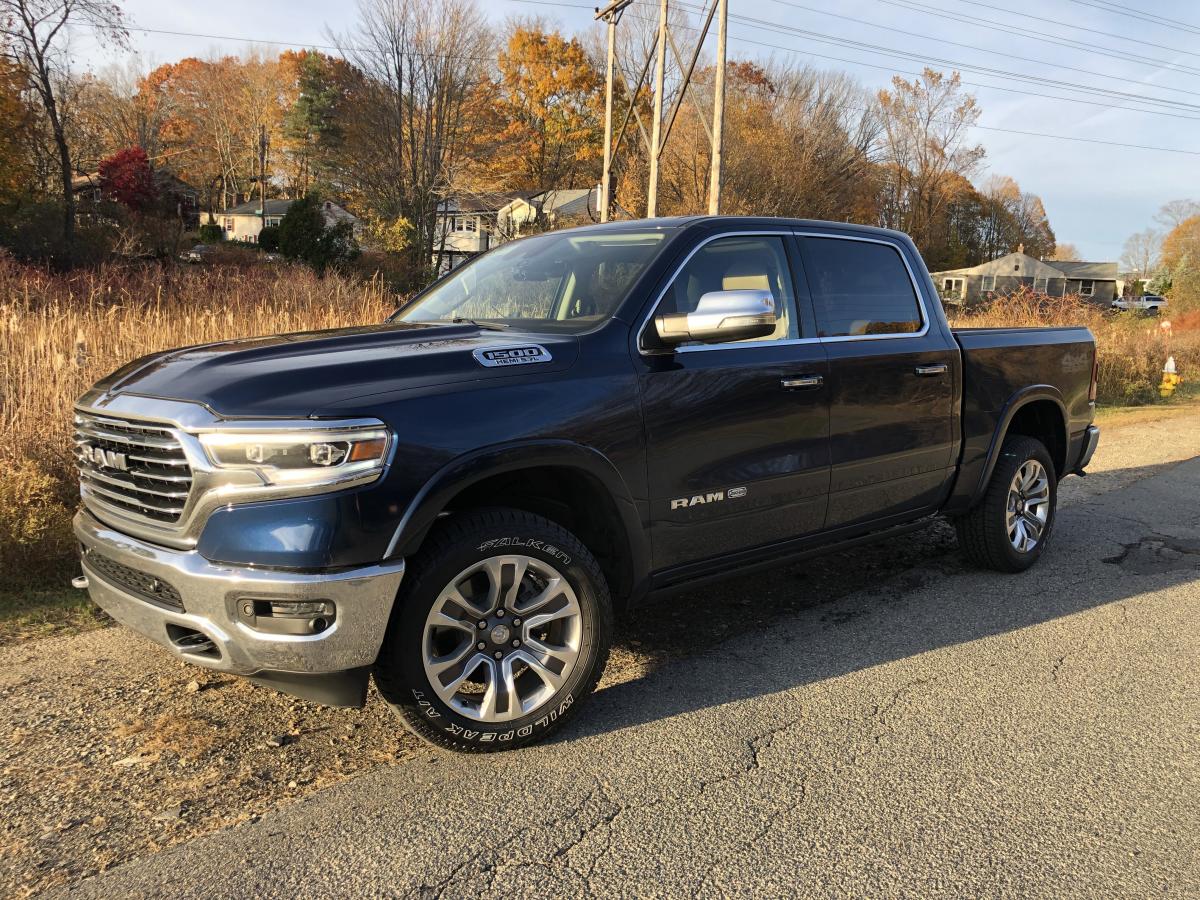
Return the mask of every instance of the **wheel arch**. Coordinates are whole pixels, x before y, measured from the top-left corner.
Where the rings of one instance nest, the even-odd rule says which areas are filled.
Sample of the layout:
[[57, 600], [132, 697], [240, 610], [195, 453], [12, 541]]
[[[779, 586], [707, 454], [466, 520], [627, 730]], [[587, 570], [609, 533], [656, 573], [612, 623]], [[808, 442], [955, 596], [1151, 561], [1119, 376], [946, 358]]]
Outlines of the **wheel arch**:
[[396, 529], [388, 549], [388, 556], [407, 556], [417, 552], [439, 516], [469, 509], [506, 506], [533, 512], [567, 528], [597, 556], [616, 604], [621, 607], [644, 592], [650, 563], [644, 520], [620, 473], [607, 458], [597, 450], [570, 441], [548, 440], [516, 442], [484, 448], [453, 460], [433, 476], [411, 502]]
[[1005, 439], [1011, 434], [1018, 434], [1042, 440], [1050, 453], [1057, 475], [1061, 478], [1065, 472], [1069, 447], [1068, 416], [1060, 391], [1052, 385], [1041, 384], [1025, 387], [1010, 398], [998, 420], [982, 471], [971, 495], [972, 506], [983, 496], [993, 472]]

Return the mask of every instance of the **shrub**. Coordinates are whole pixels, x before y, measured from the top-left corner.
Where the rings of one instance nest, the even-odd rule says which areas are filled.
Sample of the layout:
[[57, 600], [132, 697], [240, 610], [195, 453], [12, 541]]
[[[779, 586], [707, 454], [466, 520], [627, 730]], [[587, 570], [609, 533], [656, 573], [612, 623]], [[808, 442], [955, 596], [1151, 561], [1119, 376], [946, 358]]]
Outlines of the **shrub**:
[[348, 222], [340, 222], [327, 227], [320, 197], [315, 194], [310, 194], [303, 199], [293, 202], [281, 221], [279, 228], [279, 250], [289, 258], [304, 261], [320, 274], [331, 266], [340, 266], [357, 258], [359, 251], [352, 228]]
[[279, 226], [269, 225], [265, 225], [261, 230], [258, 237], [258, 243], [261, 249], [265, 252], [274, 252], [279, 249], [280, 231]]
[[207, 244], [211, 244], [223, 242], [225, 238], [225, 231], [217, 222], [200, 225], [199, 234], [200, 241]]

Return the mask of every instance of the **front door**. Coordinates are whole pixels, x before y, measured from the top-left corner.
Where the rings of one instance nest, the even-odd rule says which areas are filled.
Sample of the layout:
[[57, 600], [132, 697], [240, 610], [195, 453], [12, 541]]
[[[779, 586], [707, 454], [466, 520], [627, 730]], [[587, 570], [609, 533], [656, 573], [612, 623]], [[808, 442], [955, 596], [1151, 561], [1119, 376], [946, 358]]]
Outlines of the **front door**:
[[812, 335], [811, 309], [805, 288], [798, 295], [791, 269], [798, 261], [793, 237], [784, 233], [749, 233], [712, 237], [691, 253], [664, 292], [655, 312], [691, 312], [705, 292], [740, 289], [771, 290], [781, 322], [769, 338], [721, 344], [695, 344], [658, 354], [641, 354], [640, 388], [647, 444], [654, 566], [663, 569], [815, 532], [823, 526], [829, 473], [828, 404], [825, 352]]
[[896, 244], [878, 239], [806, 235], [799, 238], [820, 338], [829, 358], [829, 381], [831, 472], [827, 530], [895, 516], [908, 516], [936, 508], [952, 476], [955, 449], [954, 414], [959, 361], [957, 347], [926, 314], [912, 271]]

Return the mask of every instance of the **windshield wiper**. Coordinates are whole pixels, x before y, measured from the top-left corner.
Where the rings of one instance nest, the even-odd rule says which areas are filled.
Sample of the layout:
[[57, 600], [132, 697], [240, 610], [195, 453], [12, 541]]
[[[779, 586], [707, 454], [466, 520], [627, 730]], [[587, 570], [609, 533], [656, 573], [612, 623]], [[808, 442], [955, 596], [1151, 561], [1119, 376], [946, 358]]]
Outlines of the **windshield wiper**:
[[484, 329], [501, 331], [509, 329], [509, 325], [502, 323], [487, 321], [483, 321], [465, 317], [454, 317], [451, 321], [456, 324], [468, 323]]
[[410, 320], [406, 324], [434, 326], [447, 324], [447, 322], [455, 324], [470, 324], [485, 330], [505, 331], [511, 327], [502, 323], [478, 320], [465, 317], [455, 317], [449, 320], [436, 320], [432, 321], [418, 320]]

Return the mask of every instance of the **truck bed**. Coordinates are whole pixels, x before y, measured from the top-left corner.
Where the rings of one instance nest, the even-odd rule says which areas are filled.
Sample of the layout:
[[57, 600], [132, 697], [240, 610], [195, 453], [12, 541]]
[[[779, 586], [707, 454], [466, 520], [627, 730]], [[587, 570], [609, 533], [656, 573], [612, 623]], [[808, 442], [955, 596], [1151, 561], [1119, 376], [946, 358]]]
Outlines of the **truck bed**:
[[1060, 401], [1065, 420], [1068, 444], [1064, 449], [1068, 460], [1095, 415], [1089, 396], [1095, 356], [1094, 338], [1086, 327], [1037, 327], [1031, 328], [953, 328], [953, 333], [962, 351], [962, 395], [961, 416], [962, 438], [961, 467], [956, 494], [980, 478], [995, 434], [997, 421], [1004, 418], [1015, 397], [1037, 392]]

